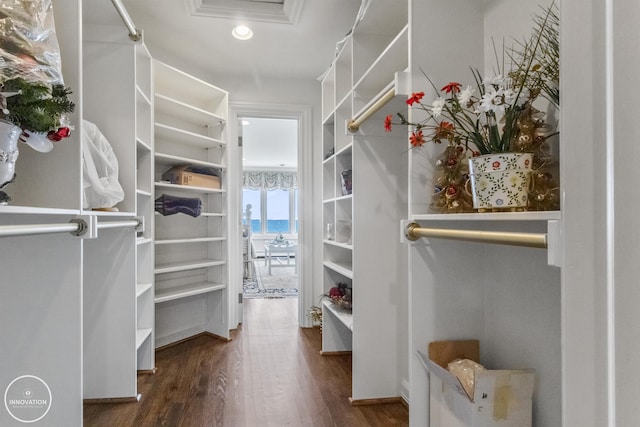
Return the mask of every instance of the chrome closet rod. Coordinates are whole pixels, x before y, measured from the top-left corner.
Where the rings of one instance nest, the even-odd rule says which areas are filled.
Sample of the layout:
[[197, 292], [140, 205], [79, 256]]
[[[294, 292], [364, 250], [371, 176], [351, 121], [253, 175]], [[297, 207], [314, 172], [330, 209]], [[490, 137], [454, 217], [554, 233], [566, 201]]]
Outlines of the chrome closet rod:
[[132, 227], [137, 228], [141, 223], [137, 220], [130, 220], [126, 221], [105, 221], [97, 223], [97, 229], [108, 229], [128, 227]]
[[26, 235], [47, 234], [63, 233], [67, 232], [72, 233], [77, 233], [84, 229], [84, 224], [71, 222], [69, 223], [47, 224], [21, 225], [10, 225], [0, 226], [0, 237], [22, 236]]
[[[85, 233], [87, 229], [87, 223], [82, 219], [74, 219], [67, 223], [42, 224], [10, 225], [0, 226], [0, 237], [7, 237], [33, 235], [64, 233], [70, 233], [76, 235], [81, 235]], [[127, 227], [131, 227], [138, 228], [142, 223], [137, 220], [130, 220], [126, 221], [113, 221], [97, 222], [97, 229], [109, 229]]]
[[350, 132], [354, 132], [358, 131], [360, 126], [370, 117], [378, 111], [392, 99], [396, 96], [395, 86], [383, 95], [363, 113], [360, 116], [349, 121], [347, 127]]
[[142, 34], [136, 27], [132, 20], [127, 11], [120, 0], [111, 0], [113, 5], [123, 21], [129, 32], [129, 38], [134, 41], [138, 41], [142, 38]]
[[422, 237], [469, 241], [496, 244], [541, 248], [548, 248], [547, 234], [535, 233], [502, 232], [492, 231], [464, 230], [429, 228], [422, 228], [416, 223], [411, 223], [406, 227], [405, 234], [408, 239], [414, 241]]

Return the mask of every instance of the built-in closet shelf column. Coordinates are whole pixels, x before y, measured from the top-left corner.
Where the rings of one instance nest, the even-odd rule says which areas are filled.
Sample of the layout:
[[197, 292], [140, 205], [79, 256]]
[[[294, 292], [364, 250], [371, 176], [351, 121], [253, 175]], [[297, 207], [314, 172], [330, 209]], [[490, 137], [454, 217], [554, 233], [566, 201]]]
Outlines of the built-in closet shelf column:
[[[223, 90], [161, 62], [154, 60], [155, 80], [154, 113], [155, 155], [154, 189], [159, 208], [154, 217], [156, 228], [154, 243], [156, 256], [154, 269], [156, 288], [154, 301], [156, 309], [156, 348], [204, 332], [225, 338], [229, 337], [228, 322], [229, 289], [227, 195], [226, 179], [227, 169], [226, 122], [228, 114], [228, 93]], [[187, 166], [186, 174], [205, 174], [194, 177], [200, 181], [185, 182], [177, 179], [177, 172], [170, 176], [166, 171]]]
[[[66, 232], [56, 234], [4, 237], [0, 237], [0, 325], [0, 361], [0, 390], [11, 393], [10, 384], [20, 387], [17, 397], [22, 398], [24, 390], [35, 383], [24, 383], [17, 378], [26, 375], [37, 377], [51, 390], [51, 396], [42, 396], [53, 402], [41, 423], [69, 426], [82, 425], [82, 240]], [[75, 129], [70, 136], [57, 144], [51, 152], [42, 154], [22, 144], [16, 166], [17, 180], [2, 188], [12, 199], [9, 205], [0, 207], [0, 226], [48, 224], [65, 224], [80, 215], [82, 179], [80, 142], [83, 92], [81, 76], [81, 3], [77, 0], [55, 0], [53, 4], [56, 24], [56, 35], [60, 46], [62, 70], [66, 85], [73, 91], [71, 98], [77, 105], [70, 119]], [[3, 403], [0, 407], [0, 426], [23, 425], [12, 417]], [[43, 385], [37, 379], [35, 384]]]
[[[341, 282], [351, 289], [353, 310], [346, 310], [327, 300], [323, 301], [323, 354], [351, 351], [353, 355], [352, 399], [357, 402], [372, 399], [397, 398], [401, 393], [402, 378], [399, 373], [407, 370], [405, 359], [407, 336], [399, 331], [407, 330], [407, 323], [401, 321], [400, 312], [406, 312], [406, 258], [398, 254], [407, 247], [401, 246], [397, 234], [400, 221], [406, 214], [405, 137], [387, 136], [384, 131], [384, 117], [405, 101], [391, 95], [392, 102], [377, 102], [393, 87], [396, 74], [404, 72], [408, 66], [407, 2], [378, 1], [371, 4], [322, 80], [323, 185], [322, 196], [324, 238], [322, 264], [324, 294]], [[348, 124], [357, 118], [359, 126], [348, 130]], [[387, 340], [385, 346], [374, 345], [382, 337]], [[373, 104], [380, 104], [380, 108], [370, 109]]]
[[[436, 160], [443, 150], [443, 145], [427, 143], [422, 148], [408, 150], [407, 158], [409, 207], [406, 219], [427, 228], [514, 233], [547, 234], [550, 245], [549, 249], [432, 238], [424, 238], [407, 245], [409, 265], [409, 369], [410, 425], [429, 425], [429, 378], [417, 355], [418, 351], [425, 353], [430, 342], [442, 340], [476, 339], [480, 341], [480, 362], [490, 369], [535, 369], [536, 382], [533, 395], [533, 425], [562, 425], [561, 275], [559, 254], [563, 251], [558, 246], [562, 212], [531, 212], [443, 214], [432, 209], [430, 195], [435, 192]], [[511, 38], [518, 39], [532, 27], [531, 16], [539, 12], [539, 6], [525, 1], [487, 3], [468, 1], [442, 3], [434, 0], [411, 3], [408, 39], [410, 49], [410, 92], [426, 92], [422, 102], [429, 105], [435, 97], [432, 82], [437, 90], [451, 81], [476, 87], [469, 67], [478, 68], [483, 76], [493, 75], [495, 60], [494, 41]], [[450, 32], [451, 22], [461, 31]], [[406, 134], [406, 129], [392, 131]]]
[[136, 261], [136, 366], [138, 371], [155, 372], [155, 306], [154, 263], [155, 255], [153, 242], [154, 234], [154, 189], [153, 185], [154, 173], [154, 138], [153, 125], [154, 121], [153, 94], [153, 80], [152, 59], [148, 50], [144, 44], [136, 44], [135, 49], [136, 97], [136, 158], [137, 162], [136, 185], [137, 198], [136, 203], [137, 216], [143, 220], [144, 227], [137, 232]]
[[[97, 238], [85, 244], [84, 328], [84, 395], [86, 399], [136, 398], [138, 394], [137, 385], [137, 371], [154, 371], [154, 316], [153, 175], [153, 104], [152, 59], [144, 43], [131, 41], [122, 26], [87, 25], [87, 32], [83, 42], [83, 55], [84, 119], [94, 123], [108, 142], [118, 161], [118, 180], [124, 191], [124, 199], [115, 206], [116, 212], [92, 212], [93, 206], [87, 206], [84, 214], [98, 216], [98, 220], [136, 218], [142, 223], [137, 229], [100, 230]], [[90, 6], [85, 12], [91, 14]]]

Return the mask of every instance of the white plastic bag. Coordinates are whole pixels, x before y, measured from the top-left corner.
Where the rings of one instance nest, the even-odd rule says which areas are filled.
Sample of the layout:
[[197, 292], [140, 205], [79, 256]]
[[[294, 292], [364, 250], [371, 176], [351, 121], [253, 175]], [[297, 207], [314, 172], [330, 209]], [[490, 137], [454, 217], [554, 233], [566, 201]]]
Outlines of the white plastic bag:
[[124, 199], [124, 192], [118, 180], [118, 161], [110, 144], [94, 123], [83, 119], [83, 136], [82, 140], [83, 148], [83, 209], [106, 208], [113, 207]]

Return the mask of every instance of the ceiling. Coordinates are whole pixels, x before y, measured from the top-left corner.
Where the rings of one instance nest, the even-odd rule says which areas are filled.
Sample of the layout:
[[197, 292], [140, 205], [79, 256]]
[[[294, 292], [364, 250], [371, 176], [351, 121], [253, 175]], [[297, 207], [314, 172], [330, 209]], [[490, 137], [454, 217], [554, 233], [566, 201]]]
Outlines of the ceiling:
[[267, 168], [271, 170], [289, 170], [297, 168], [297, 145], [298, 125], [297, 120], [244, 117], [243, 121], [242, 132], [243, 144], [242, 157], [244, 169], [263, 169]]
[[[171, 64], [179, 67], [181, 63], [189, 63], [190, 69], [209, 70], [216, 75], [246, 75], [254, 79], [287, 78], [316, 80], [329, 66], [335, 53], [336, 44], [351, 30], [362, 0], [121, 0], [136, 26], [143, 31], [145, 43], [153, 56], [162, 51], [162, 58], [170, 57], [177, 63]], [[110, 0], [83, 0], [85, 23], [120, 25], [126, 31]], [[241, 22], [252, 28], [254, 35], [252, 39], [245, 41], [234, 39], [231, 34], [232, 28]]]

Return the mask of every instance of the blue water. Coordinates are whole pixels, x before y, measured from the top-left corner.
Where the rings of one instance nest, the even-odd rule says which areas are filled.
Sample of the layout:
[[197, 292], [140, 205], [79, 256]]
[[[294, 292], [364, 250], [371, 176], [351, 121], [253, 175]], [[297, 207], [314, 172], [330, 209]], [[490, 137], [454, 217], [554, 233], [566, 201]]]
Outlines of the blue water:
[[[289, 233], [289, 220], [267, 220], [267, 233]], [[252, 220], [252, 233], [261, 233], [261, 227], [260, 220]]]

